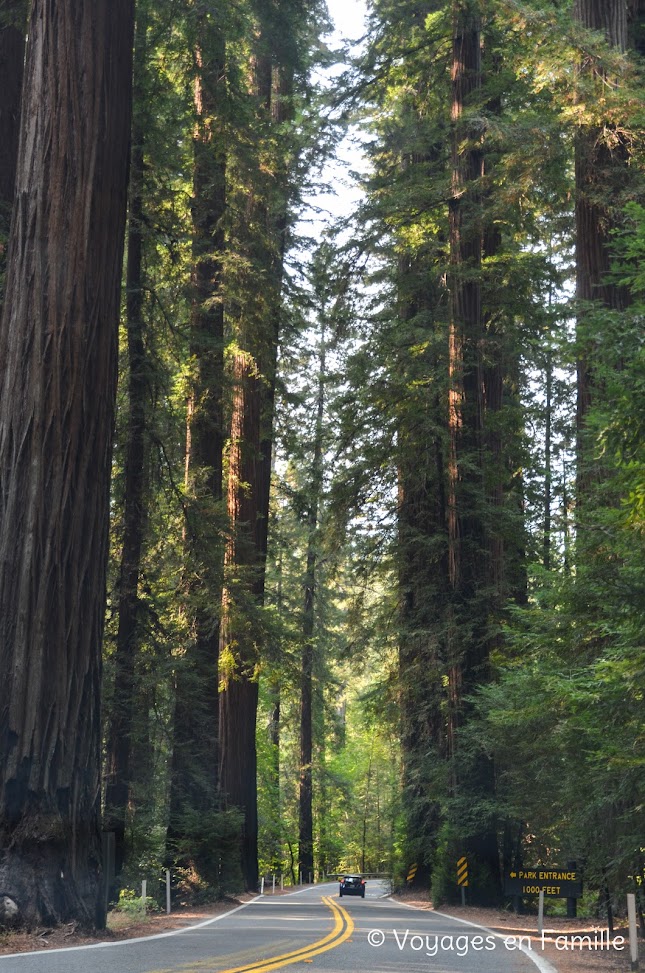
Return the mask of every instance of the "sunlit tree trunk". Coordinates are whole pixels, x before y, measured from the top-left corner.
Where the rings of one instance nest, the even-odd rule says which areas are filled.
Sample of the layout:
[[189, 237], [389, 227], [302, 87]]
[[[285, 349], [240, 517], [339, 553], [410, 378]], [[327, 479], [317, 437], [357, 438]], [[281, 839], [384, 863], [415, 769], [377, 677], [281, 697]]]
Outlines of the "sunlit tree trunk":
[[[244, 810], [241, 861], [246, 888], [256, 889], [258, 878], [257, 849], [257, 801], [255, 724], [257, 715], [259, 642], [252, 632], [253, 612], [263, 606], [269, 514], [275, 386], [279, 333], [282, 313], [281, 296], [287, 225], [288, 192], [283, 157], [275, 159], [275, 173], [268, 186], [260, 165], [248, 201], [247, 226], [262, 234], [246, 242], [262, 275], [250, 284], [254, 291], [245, 295], [245, 305], [237, 336], [239, 350], [233, 355], [231, 364], [233, 395], [228, 471], [227, 504], [231, 535], [225, 554], [225, 586], [220, 644], [222, 685], [220, 697], [220, 786], [225, 801]], [[269, 20], [263, 19], [254, 65], [254, 95], [259, 125], [270, 129], [273, 124], [283, 124], [291, 112], [292, 71], [288, 65], [274, 64], [270, 44], [275, 40]], [[264, 19], [271, 11], [263, 10]]]
[[[186, 814], [214, 812], [218, 806], [218, 723], [219, 719], [218, 664], [224, 553], [222, 467], [224, 433], [223, 402], [224, 309], [222, 291], [222, 267], [225, 245], [223, 222], [226, 206], [227, 147], [222, 128], [226, 96], [226, 50], [223, 32], [208, 14], [199, 9], [194, 21], [195, 35], [193, 173], [193, 248], [190, 365], [185, 478], [187, 498], [185, 533], [186, 565], [186, 613], [191, 628], [184, 656], [177, 660], [176, 691], [168, 837], [170, 846], [179, 844], [186, 835]], [[199, 871], [206, 863], [194, 861]]]
[[0, 890], [18, 909], [18, 921], [34, 925], [76, 919], [88, 925], [103, 921], [100, 899], [100, 688], [119, 303], [130, 134], [133, 21], [133, 0], [34, 0], [30, 20], [13, 223], [9, 249], [6, 297], [0, 335], [1, 388], [0, 413], [0, 680]]

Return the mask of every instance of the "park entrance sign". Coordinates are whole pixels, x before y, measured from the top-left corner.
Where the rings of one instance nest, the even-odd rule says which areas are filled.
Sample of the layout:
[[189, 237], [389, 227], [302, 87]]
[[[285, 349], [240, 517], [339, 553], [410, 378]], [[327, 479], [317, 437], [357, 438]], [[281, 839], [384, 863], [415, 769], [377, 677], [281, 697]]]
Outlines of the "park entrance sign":
[[535, 868], [511, 870], [504, 873], [504, 890], [506, 895], [521, 896], [537, 894], [543, 891], [545, 896], [568, 898], [579, 898], [582, 894], [582, 881], [580, 872], [575, 869], [560, 868], [556, 866], [539, 866]]

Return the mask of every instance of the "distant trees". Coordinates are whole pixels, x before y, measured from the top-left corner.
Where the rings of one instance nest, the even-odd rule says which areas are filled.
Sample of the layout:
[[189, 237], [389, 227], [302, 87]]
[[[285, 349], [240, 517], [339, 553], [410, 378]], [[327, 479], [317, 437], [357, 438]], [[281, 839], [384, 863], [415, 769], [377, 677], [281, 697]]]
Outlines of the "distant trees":
[[0, 710], [0, 879], [5, 897], [14, 903], [21, 923], [47, 923], [73, 919], [100, 926], [100, 684], [109, 508], [109, 486], [116, 373], [117, 326], [126, 197], [130, 114], [133, 5], [129, 0], [80, 4], [63, 1], [48, 17], [41, 2], [32, 4], [13, 222], [0, 341], [2, 368], [0, 461], [3, 471], [0, 505], [1, 678], [5, 689]]

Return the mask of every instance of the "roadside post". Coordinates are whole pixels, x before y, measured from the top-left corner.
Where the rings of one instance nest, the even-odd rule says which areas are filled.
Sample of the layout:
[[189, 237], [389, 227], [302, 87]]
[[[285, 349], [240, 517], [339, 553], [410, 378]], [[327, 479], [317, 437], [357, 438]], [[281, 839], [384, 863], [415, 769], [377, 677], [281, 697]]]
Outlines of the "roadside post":
[[636, 898], [634, 893], [628, 893], [627, 895], [629, 934], [630, 950], [631, 970], [635, 971], [639, 970], [638, 945], [636, 918]]
[[538, 933], [541, 938], [543, 933], [544, 907], [544, 888], [541, 888], [539, 893], [538, 916]]
[[[577, 897], [567, 897], [567, 918], [577, 918]], [[567, 861], [566, 866], [569, 871], [577, 872], [577, 861]]]
[[265, 879], [263, 875], [261, 879], [260, 891], [260, 895], [264, 895], [264, 891]]
[[171, 914], [171, 876], [170, 869], [166, 869], [166, 910], [167, 914]]
[[103, 891], [104, 911], [106, 915], [109, 901], [109, 895], [115, 875], [115, 832], [102, 832], [101, 838], [102, 842]]
[[275, 895], [276, 883], [276, 878], [275, 874], [273, 874], [272, 881], [272, 894]]
[[460, 888], [461, 892], [461, 902], [462, 906], [466, 906], [466, 889], [469, 885], [468, 874], [468, 864], [466, 856], [462, 856], [457, 863], [457, 884]]
[[145, 914], [146, 910], [147, 886], [147, 879], [142, 879], [141, 894], [143, 911]]
[[284, 877], [283, 873], [281, 873], [280, 878], [280, 886], [282, 892], [284, 889]]

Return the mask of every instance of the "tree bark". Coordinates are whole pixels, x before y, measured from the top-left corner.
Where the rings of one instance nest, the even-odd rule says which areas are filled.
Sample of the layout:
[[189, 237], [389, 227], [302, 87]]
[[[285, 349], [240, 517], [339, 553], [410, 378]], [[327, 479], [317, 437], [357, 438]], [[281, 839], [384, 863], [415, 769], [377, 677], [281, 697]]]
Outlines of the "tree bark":
[[[618, 225], [612, 198], [624, 188], [629, 153], [625, 140], [617, 131], [610, 140], [611, 125], [604, 132], [597, 126], [581, 128], [576, 140], [575, 161], [576, 200], [575, 209], [576, 237], [576, 299], [585, 303], [598, 302], [608, 308], [620, 311], [630, 302], [627, 290], [607, 280], [610, 264], [610, 247], [612, 230]], [[589, 455], [585, 445], [586, 418], [593, 399], [593, 345], [586, 333], [585, 323], [586, 311], [583, 307], [578, 318], [579, 357], [577, 364], [577, 411], [576, 415], [577, 447], [576, 499], [580, 508], [590, 483]], [[574, 15], [584, 27], [603, 32], [610, 45], [624, 52], [627, 44], [627, 6], [624, 0], [575, 0]], [[590, 70], [596, 75], [599, 69], [594, 66]]]
[[262, 603], [264, 591], [264, 561], [266, 554], [266, 520], [268, 516], [260, 506], [261, 482], [266, 471], [258, 469], [265, 462], [260, 450], [260, 412], [263, 400], [260, 377], [243, 351], [234, 356], [233, 369], [234, 392], [228, 467], [228, 509], [231, 533], [226, 552], [227, 584], [223, 598], [221, 640], [223, 689], [220, 702], [220, 779], [223, 798], [229, 805], [241, 808], [244, 814], [241, 854], [242, 870], [247, 889], [255, 889], [257, 885], [257, 762], [255, 736], [258, 693], [256, 666], [257, 654], [247, 613]]
[[[269, 185], [258, 156], [257, 163], [257, 185], [250, 186], [247, 224], [256, 234], [246, 241], [252, 263], [263, 275], [247, 283], [258, 292], [245, 294], [244, 318], [239, 323], [238, 343], [240, 350], [232, 359], [233, 394], [227, 492], [231, 534], [225, 557], [226, 586], [224, 591], [220, 652], [223, 657], [220, 708], [220, 768], [222, 792], [229, 804], [240, 807], [244, 811], [241, 863], [247, 889], [256, 889], [258, 880], [257, 847], [257, 799], [255, 730], [258, 694], [257, 677], [258, 641], [251, 637], [249, 620], [263, 604], [269, 515], [275, 386], [279, 335], [282, 311], [281, 298], [288, 206], [287, 168], [279, 152]], [[262, 21], [253, 68], [258, 125], [267, 131], [289, 119], [291, 110], [292, 67], [274, 63], [271, 49], [272, 29], [269, 9]]]
[[2, 300], [7, 248], [14, 194], [18, 148], [21, 97], [26, 30], [26, 0], [5, 0], [0, 9], [0, 317], [2, 312]]
[[[222, 264], [225, 248], [223, 223], [227, 202], [226, 186], [227, 152], [222, 126], [226, 99], [226, 41], [220, 26], [199, 7], [195, 21], [194, 87], [195, 131], [193, 142], [193, 254], [191, 320], [191, 373], [187, 415], [185, 483], [188, 500], [185, 525], [186, 575], [186, 614], [190, 621], [190, 637], [183, 657], [177, 660], [173, 755], [172, 759], [168, 843], [177, 847], [186, 836], [186, 812], [213, 813], [219, 807], [218, 788], [219, 685], [218, 664], [223, 576], [223, 449], [224, 313], [222, 291]], [[208, 876], [209, 862], [193, 859], [193, 864], [211, 883], [216, 876]]]
[[[453, 627], [448, 651], [450, 680], [448, 718], [449, 758], [455, 765], [452, 775], [454, 793], [471, 794], [476, 801], [492, 796], [495, 787], [491, 760], [480, 753], [467, 773], [457, 763], [459, 728], [466, 718], [467, 698], [475, 686], [487, 679], [491, 642], [488, 630], [498, 604], [503, 572], [503, 550], [497, 530], [490, 531], [488, 512], [501, 505], [501, 439], [487, 426], [487, 417], [499, 412], [502, 402], [503, 378], [500, 356], [500, 336], [494, 332], [482, 299], [482, 257], [494, 255], [501, 242], [497, 231], [485, 226], [481, 181], [484, 171], [484, 123], [468, 109], [475, 105], [482, 85], [481, 21], [478, 3], [456, 0], [453, 9], [452, 127], [452, 191], [449, 211], [451, 271], [451, 334], [449, 352], [451, 383], [451, 404], [449, 413], [451, 518], [449, 524]], [[475, 859], [493, 881], [498, 881], [498, 851], [495, 831], [489, 819], [464, 841], [474, 867]]]
[[314, 871], [313, 836], [313, 689], [315, 614], [315, 604], [317, 585], [317, 557], [319, 508], [322, 496], [323, 474], [322, 466], [323, 434], [323, 421], [325, 398], [326, 368], [326, 332], [324, 316], [326, 310], [323, 306], [318, 368], [318, 382], [313, 455], [309, 488], [309, 507], [307, 521], [308, 532], [302, 630], [304, 643], [302, 652], [301, 669], [300, 752], [299, 811], [299, 870], [306, 874]]
[[142, 264], [143, 260], [144, 178], [144, 128], [141, 117], [144, 101], [143, 74], [145, 70], [146, 38], [146, 22], [142, 15], [137, 22], [135, 42], [134, 83], [135, 116], [133, 123], [130, 172], [129, 213], [126, 276], [126, 317], [128, 364], [128, 414], [124, 468], [123, 537], [118, 586], [118, 626], [114, 662], [115, 669], [113, 702], [107, 737], [105, 774], [106, 778], [104, 829], [115, 833], [115, 875], [117, 880], [123, 869], [126, 851], [126, 829], [130, 781], [130, 770], [136, 697], [135, 674], [140, 606], [139, 585], [145, 517], [146, 470], [145, 463], [146, 403], [148, 371], [144, 337]]
[[18, 906], [18, 919], [23, 925], [78, 920], [87, 925], [103, 921], [100, 897], [100, 686], [119, 303], [130, 130], [133, 27], [133, 0], [34, 0], [30, 21], [15, 198], [0, 349], [3, 372], [0, 410], [0, 682], [4, 688], [0, 713], [0, 889]]

